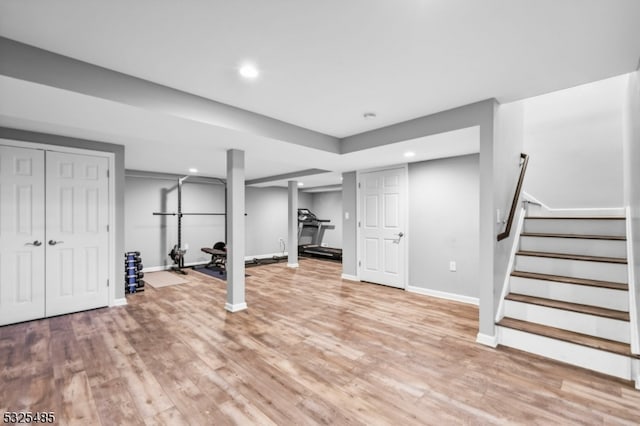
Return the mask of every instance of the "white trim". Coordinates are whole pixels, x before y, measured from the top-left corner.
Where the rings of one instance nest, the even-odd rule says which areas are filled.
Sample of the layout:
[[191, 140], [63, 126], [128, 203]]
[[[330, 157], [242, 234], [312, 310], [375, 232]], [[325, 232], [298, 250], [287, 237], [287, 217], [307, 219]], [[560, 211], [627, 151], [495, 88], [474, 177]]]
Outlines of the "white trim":
[[114, 299], [114, 300], [110, 306], [111, 307], [122, 306], [126, 306], [127, 304], [126, 296], [122, 298], [120, 298]]
[[[630, 340], [631, 352], [634, 354], [640, 354], [640, 331], [638, 328], [640, 319], [638, 315], [637, 307], [638, 307], [636, 298], [637, 294], [635, 274], [633, 235], [631, 211], [630, 206], [626, 206], [626, 233], [627, 255], [628, 279], [629, 308], [630, 320]], [[638, 381], [636, 381], [636, 385], [638, 385]]]
[[490, 347], [495, 348], [498, 346], [498, 337], [497, 335], [493, 335], [493, 336], [481, 333], [477, 334], [476, 342]]
[[116, 266], [117, 260], [122, 258], [117, 256], [115, 238], [116, 234], [115, 230], [121, 225], [116, 222], [115, 183], [115, 154], [111, 152], [90, 150], [86, 149], [54, 145], [34, 142], [22, 141], [0, 138], [0, 144], [8, 146], [23, 148], [29, 148], [44, 151], [50, 151], [73, 154], [86, 155], [95, 157], [106, 158], [109, 164], [108, 190], [109, 202], [108, 217], [109, 231], [108, 244], [109, 244], [107, 256], [108, 256], [107, 266], [109, 287], [107, 298], [107, 306], [113, 306], [116, 301], [116, 288], [122, 285], [120, 280], [115, 277], [122, 277], [116, 271]]
[[341, 278], [345, 280], [354, 281], [360, 281], [357, 276], [352, 275], [343, 273], [342, 275], [341, 273]]
[[356, 170], [356, 229], [357, 233], [356, 256], [356, 261], [357, 281], [360, 281], [361, 271], [361, 258], [362, 248], [361, 227], [357, 225], [362, 222], [361, 213], [362, 213], [361, 204], [360, 180], [362, 174], [378, 172], [389, 170], [402, 169], [404, 173], [404, 187], [402, 188], [404, 201], [403, 206], [404, 233], [403, 237], [405, 246], [403, 268], [404, 268], [402, 280], [399, 288], [406, 290], [408, 288], [409, 262], [409, 180], [408, 163], [372, 168], [360, 170]]
[[407, 286], [406, 291], [408, 292], [444, 299], [479, 306], [479, 298], [473, 297], [451, 293], [435, 290], [414, 286]]
[[292, 268], [297, 268], [299, 267], [299, 263], [287, 263], [287, 267]]
[[247, 305], [246, 303], [232, 304], [227, 302], [226, 304], [225, 302], [225, 310], [226, 310], [233, 313], [247, 309]]
[[632, 380], [632, 358], [622, 355], [568, 342], [505, 327], [498, 326], [499, 344], [518, 349], [569, 364], [628, 380]]
[[245, 256], [244, 259], [246, 261], [256, 259], [271, 259], [276, 256], [279, 257], [284, 256], [288, 256], [288, 251], [285, 251], [283, 255], [283, 252], [272, 253], [264, 254], [249, 256]]
[[625, 216], [625, 207], [611, 207], [589, 208], [554, 208], [547, 205], [530, 194], [523, 191], [523, 200], [531, 201], [541, 205], [538, 207], [540, 210], [539, 215], [544, 216], [621, 216]]
[[516, 253], [518, 250], [521, 232], [523, 227], [524, 220], [526, 213], [526, 209], [521, 207], [520, 216], [516, 228], [508, 265], [507, 268], [498, 307], [496, 314], [495, 321], [496, 323], [500, 321], [504, 315], [504, 301], [506, 296], [510, 291], [510, 277], [514, 267]]

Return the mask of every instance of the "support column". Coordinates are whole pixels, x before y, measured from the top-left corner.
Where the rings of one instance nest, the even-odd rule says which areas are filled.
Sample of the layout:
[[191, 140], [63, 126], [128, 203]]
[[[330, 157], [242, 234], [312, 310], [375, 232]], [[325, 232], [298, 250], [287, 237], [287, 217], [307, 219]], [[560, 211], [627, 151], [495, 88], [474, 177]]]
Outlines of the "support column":
[[245, 186], [244, 151], [232, 149], [227, 151], [227, 191], [226, 195], [227, 209], [226, 213], [227, 221], [227, 262], [226, 266], [227, 278], [227, 300], [224, 308], [232, 313], [248, 308], [245, 299], [245, 265], [244, 261], [245, 249]]
[[288, 256], [287, 267], [296, 268], [299, 266], [298, 259], [298, 217], [297, 213], [298, 205], [298, 181], [288, 181]]

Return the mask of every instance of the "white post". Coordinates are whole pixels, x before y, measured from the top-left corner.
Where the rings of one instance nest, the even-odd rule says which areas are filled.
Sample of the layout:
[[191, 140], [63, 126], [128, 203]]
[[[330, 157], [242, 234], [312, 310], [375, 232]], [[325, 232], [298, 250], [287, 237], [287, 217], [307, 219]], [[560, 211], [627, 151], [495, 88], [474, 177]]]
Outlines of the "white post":
[[298, 181], [288, 181], [288, 260], [287, 267], [296, 268], [299, 266], [298, 259], [298, 216], [297, 212], [298, 206]]
[[248, 308], [245, 299], [245, 266], [244, 262], [245, 246], [245, 186], [244, 151], [232, 149], [227, 151], [227, 239], [227, 301], [224, 308], [232, 313]]

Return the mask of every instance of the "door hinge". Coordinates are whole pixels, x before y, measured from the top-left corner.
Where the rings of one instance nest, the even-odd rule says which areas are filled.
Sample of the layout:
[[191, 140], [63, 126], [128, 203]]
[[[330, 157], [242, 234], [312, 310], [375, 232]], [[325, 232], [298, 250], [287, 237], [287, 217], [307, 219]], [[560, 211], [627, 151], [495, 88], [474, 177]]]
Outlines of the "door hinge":
[[361, 267], [361, 262], [360, 259], [358, 262], [358, 266]]
[[361, 188], [361, 182], [358, 182], [358, 188]]
[[107, 178], [111, 177], [110, 176], [110, 170], [108, 169], [106, 170]]
[[111, 286], [110, 285], [110, 282], [108, 278], [107, 280], [107, 287]]
[[106, 226], [107, 233], [108, 232], [110, 231], [110, 227], [108, 223]]
[[360, 229], [361, 225], [361, 223], [359, 220], [358, 222], [358, 226]]

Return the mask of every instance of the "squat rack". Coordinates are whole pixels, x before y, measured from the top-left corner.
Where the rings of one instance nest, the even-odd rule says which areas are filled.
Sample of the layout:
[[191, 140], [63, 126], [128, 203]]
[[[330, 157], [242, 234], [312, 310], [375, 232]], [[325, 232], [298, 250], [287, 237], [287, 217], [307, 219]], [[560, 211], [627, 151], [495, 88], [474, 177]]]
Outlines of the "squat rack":
[[[176, 271], [185, 274], [183, 270], [184, 266], [184, 259], [183, 255], [187, 251], [182, 249], [182, 216], [198, 215], [219, 216], [225, 216], [225, 224], [224, 228], [225, 238], [225, 242], [227, 239], [227, 219], [226, 215], [227, 205], [227, 194], [226, 181], [218, 178], [212, 178], [224, 185], [224, 199], [225, 213], [210, 212], [192, 212], [186, 213], [182, 212], [182, 190], [183, 182], [189, 178], [189, 175], [178, 178], [178, 212], [153, 212], [153, 216], [177, 216], [178, 226], [178, 243], [171, 252], [170, 255], [177, 264]], [[177, 260], [172, 256], [177, 255]]]

